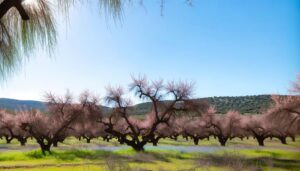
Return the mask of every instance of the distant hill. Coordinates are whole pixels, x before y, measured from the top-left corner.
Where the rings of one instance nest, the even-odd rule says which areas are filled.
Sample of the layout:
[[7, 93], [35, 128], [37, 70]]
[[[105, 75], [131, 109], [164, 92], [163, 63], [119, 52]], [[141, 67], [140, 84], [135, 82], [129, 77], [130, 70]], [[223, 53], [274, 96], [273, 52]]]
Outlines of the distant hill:
[[[217, 111], [217, 113], [226, 113], [228, 110], [233, 109], [238, 111], [243, 114], [246, 113], [260, 113], [260, 111], [266, 108], [272, 103], [271, 100], [271, 96], [269, 95], [257, 95], [253, 96], [248, 96], [226, 97], [213, 97], [201, 98], [197, 100], [205, 100], [211, 105], [215, 107]], [[4, 98], [0, 98], [0, 108], [11, 110], [16, 110], [21, 108], [30, 109], [36, 109], [45, 110], [45, 105], [42, 101], [20, 100], [10, 99]], [[135, 105], [135, 109], [133, 112], [134, 115], [142, 115], [146, 113], [150, 110], [151, 106], [151, 103], [148, 102]], [[109, 109], [108, 107], [104, 107], [104, 111], [108, 111]]]
[[44, 103], [40, 101], [26, 100], [20, 100], [4, 98], [0, 98], [0, 108], [3, 109], [11, 110], [28, 109], [34, 109], [45, 110], [45, 105]]
[[[272, 102], [271, 97], [270, 95], [255, 95], [251, 96], [241, 96], [231, 97], [227, 96], [221, 97], [214, 97], [200, 98], [197, 100], [204, 100], [208, 102], [211, 106], [214, 106], [217, 111], [217, 113], [225, 113], [229, 110], [233, 109], [238, 111], [243, 114], [248, 113], [261, 113], [262, 110], [267, 108], [268, 107], [269, 107]], [[133, 113], [136, 115], [143, 114], [147, 113], [150, 109], [151, 107], [151, 103], [140, 103], [142, 104], [135, 105], [135, 109]]]
[[264, 109], [268, 108], [272, 102], [271, 97], [270, 95], [257, 95], [253, 96], [248, 96], [228, 97], [213, 97], [203, 98], [201, 99], [205, 100], [211, 105], [215, 107], [218, 113], [225, 113], [229, 110], [231, 109], [236, 110], [243, 114], [246, 113], [259, 113]]

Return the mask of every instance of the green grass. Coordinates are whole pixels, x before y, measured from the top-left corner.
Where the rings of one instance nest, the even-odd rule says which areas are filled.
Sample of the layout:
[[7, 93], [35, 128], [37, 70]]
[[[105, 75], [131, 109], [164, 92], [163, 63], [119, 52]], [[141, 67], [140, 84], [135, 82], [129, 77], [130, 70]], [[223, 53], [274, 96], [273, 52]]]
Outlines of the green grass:
[[158, 170], [162, 168], [170, 170], [174, 170], [194, 168], [198, 170], [205, 168], [220, 170], [230, 169], [234, 164], [228, 162], [236, 162], [243, 163], [243, 167], [248, 168], [252, 166], [266, 169], [272, 166], [274, 170], [295, 170], [300, 168], [300, 157], [299, 152], [292, 151], [278, 150], [269, 151], [264, 149], [258, 150], [238, 150], [240, 151], [226, 149], [219, 151], [216, 153], [198, 153], [200, 152], [186, 153], [178, 152], [170, 150], [150, 150], [143, 153], [138, 153], [130, 149], [129, 149], [112, 152], [97, 150], [70, 150], [64, 151], [58, 150], [54, 150], [51, 155], [43, 156], [40, 150], [35, 150], [27, 152], [8, 152], [0, 154], [0, 169], [19, 170], [37, 170], [43, 168], [43, 170], [92, 170], [104, 170], [107, 168], [107, 164], [110, 161], [116, 165], [121, 165], [133, 168], [146, 168], [152, 170]]
[[[113, 151], [91, 150], [86, 147], [97, 145], [104, 146], [115, 146], [116, 141], [108, 143], [98, 139], [92, 140], [91, 144], [87, 144], [83, 141], [79, 141], [74, 138], [68, 138], [63, 144], [59, 144], [59, 148], [53, 148], [52, 153], [45, 156], [38, 150], [23, 150], [27, 147], [20, 147], [18, 142], [14, 141], [10, 144], [4, 144], [5, 142], [1, 139], [0, 144], [2, 148], [7, 148], [6, 152], [0, 152], [0, 170], [9, 170], [13, 171], [30, 170], [61, 170], [65, 171], [72, 170], [108, 170], [108, 167], [116, 167], [124, 171], [127, 168], [155, 170], [165, 169], [163, 170], [180, 170], [184, 169], [205, 170], [233, 170], [233, 168], [237, 168], [241, 170], [256, 168], [260, 168], [264, 170], [294, 170], [300, 170], [300, 142], [299, 137], [296, 142], [288, 141], [288, 145], [282, 145], [276, 139], [270, 140], [266, 140], [266, 147], [260, 148], [257, 146], [256, 141], [252, 139], [241, 141], [237, 139], [231, 141], [226, 145], [231, 148], [221, 148], [217, 151], [213, 152], [181, 152], [174, 150], [168, 150], [153, 148], [149, 148], [143, 153], [138, 153], [129, 148]], [[163, 139], [159, 145], [178, 146], [189, 146], [194, 144], [190, 141], [186, 141], [182, 139], [176, 141], [168, 139]], [[217, 140], [211, 138], [210, 141], [204, 140], [200, 142], [199, 146], [219, 146]], [[32, 147], [38, 147], [34, 140], [29, 140], [27, 146]], [[240, 147], [252, 147], [244, 149]]]

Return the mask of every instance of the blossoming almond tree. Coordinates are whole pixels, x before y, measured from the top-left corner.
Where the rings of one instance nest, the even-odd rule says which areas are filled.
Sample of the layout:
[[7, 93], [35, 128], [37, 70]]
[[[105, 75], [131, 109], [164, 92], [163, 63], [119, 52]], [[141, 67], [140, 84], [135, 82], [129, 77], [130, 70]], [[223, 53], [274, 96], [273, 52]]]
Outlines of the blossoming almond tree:
[[46, 96], [47, 100], [47, 110], [46, 114], [38, 111], [31, 112], [29, 111], [23, 114], [23, 118], [21, 126], [23, 130], [27, 131], [37, 142], [40, 146], [43, 153], [47, 152], [51, 153], [50, 150], [51, 146], [57, 144], [57, 142], [63, 141], [63, 139], [67, 137], [66, 133], [71, 130], [73, 125], [79, 117], [83, 114], [86, 107], [90, 106], [94, 106], [94, 101], [91, 101], [89, 97], [85, 95], [81, 96], [80, 103], [78, 104], [72, 104], [72, 97], [69, 92], [63, 97], [57, 97], [50, 93]]
[[[153, 142], [156, 137], [155, 133], [160, 125], [165, 124], [169, 126], [171, 118], [177, 115], [189, 114], [191, 112], [201, 113], [209, 108], [205, 105], [197, 102], [190, 99], [192, 94], [192, 84], [181, 82], [177, 83], [173, 82], [169, 82], [168, 84], [164, 84], [163, 81], [154, 81], [150, 84], [145, 77], [143, 78], [133, 78], [133, 82], [130, 86], [130, 90], [134, 91], [136, 96], [141, 99], [150, 101], [152, 104], [152, 108], [145, 120], [137, 119], [130, 115], [131, 109], [131, 103], [129, 99], [124, 97], [124, 92], [122, 88], [108, 88], [108, 93], [106, 99], [108, 103], [113, 105], [114, 107], [111, 113], [101, 119], [100, 122], [106, 126], [105, 131], [111, 134], [115, 137], [117, 137], [120, 143], [124, 143], [130, 146], [137, 151], [144, 151], [144, 147], [148, 142]], [[163, 100], [168, 97], [167, 101]]]

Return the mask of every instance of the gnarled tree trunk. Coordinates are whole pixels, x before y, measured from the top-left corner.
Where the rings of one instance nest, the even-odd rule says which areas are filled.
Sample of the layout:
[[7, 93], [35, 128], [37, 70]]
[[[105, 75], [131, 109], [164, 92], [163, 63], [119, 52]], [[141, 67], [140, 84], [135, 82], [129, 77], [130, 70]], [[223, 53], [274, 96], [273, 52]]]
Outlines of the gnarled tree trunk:
[[281, 136], [283, 137], [278, 137], [278, 138], [281, 142], [283, 144], [287, 144], [286, 139], [286, 137]]
[[194, 145], [198, 145], [199, 143], [199, 138], [197, 137], [193, 137]]
[[51, 153], [51, 151], [50, 150], [53, 143], [52, 141], [43, 139], [38, 139], [40, 140], [37, 140], [38, 145], [39, 144], [42, 151], [43, 155], [47, 155], [46, 154], [47, 151], [50, 155]]
[[161, 139], [160, 135], [159, 137], [158, 135], [155, 139], [155, 137], [151, 139], [150, 143], [151, 142], [152, 142], [153, 146], [157, 146], [158, 144], [159, 139]]
[[9, 144], [10, 144], [13, 139], [13, 137], [11, 136], [5, 136], [6, 143]]
[[264, 141], [266, 137], [262, 136], [256, 135], [256, 137], [255, 137], [259, 145], [260, 146], [264, 146]]
[[58, 141], [53, 141], [53, 147], [58, 147]]
[[228, 137], [225, 137], [221, 135], [220, 136], [216, 136], [218, 137], [218, 141], [220, 142], [221, 146], [225, 146], [228, 139]]
[[25, 146], [26, 142], [27, 142], [27, 138], [25, 137], [19, 137], [17, 138], [20, 143], [21, 146]]
[[4, 0], [0, 5], [0, 20], [11, 8], [15, 7], [17, 9], [21, 16], [23, 20], [29, 20], [29, 17], [22, 5], [23, 4], [21, 4], [23, 0]]

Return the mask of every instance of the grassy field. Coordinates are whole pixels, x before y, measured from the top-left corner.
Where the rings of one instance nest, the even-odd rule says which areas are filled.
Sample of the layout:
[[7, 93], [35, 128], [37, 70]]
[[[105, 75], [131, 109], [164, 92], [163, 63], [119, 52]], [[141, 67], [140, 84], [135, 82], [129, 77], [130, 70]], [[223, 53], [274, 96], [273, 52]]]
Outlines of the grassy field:
[[[193, 146], [192, 142], [181, 139], [177, 141], [166, 139], [161, 141], [158, 147], [147, 146], [145, 153], [138, 153], [125, 146], [119, 146], [117, 142], [112, 142], [108, 143], [100, 140], [93, 140], [90, 144], [71, 138], [67, 139], [63, 144], [59, 144], [59, 148], [53, 148], [52, 155], [43, 156], [34, 141], [30, 140], [26, 147], [20, 147], [16, 141], [6, 145], [2, 139], [0, 143], [0, 170], [8, 170], [15, 171], [30, 170], [34, 171], [43, 170], [71, 171], [116, 170], [210, 170], [255, 170], [259, 169], [266, 170], [300, 170], [300, 142], [299, 137], [296, 142], [288, 141], [288, 145], [282, 145], [276, 139], [270, 140], [266, 140], [266, 146], [262, 148], [257, 146], [256, 141], [252, 139], [241, 141], [237, 139], [229, 142], [226, 147], [220, 147], [217, 141], [211, 138], [210, 141], [204, 140], [197, 146]], [[102, 147], [114, 147], [116, 146], [120, 147], [112, 150], [103, 150]], [[207, 150], [196, 150], [202, 147]], [[188, 149], [191, 148], [188, 152], [181, 149]], [[100, 147], [100, 149], [92, 150], [96, 147]]]

